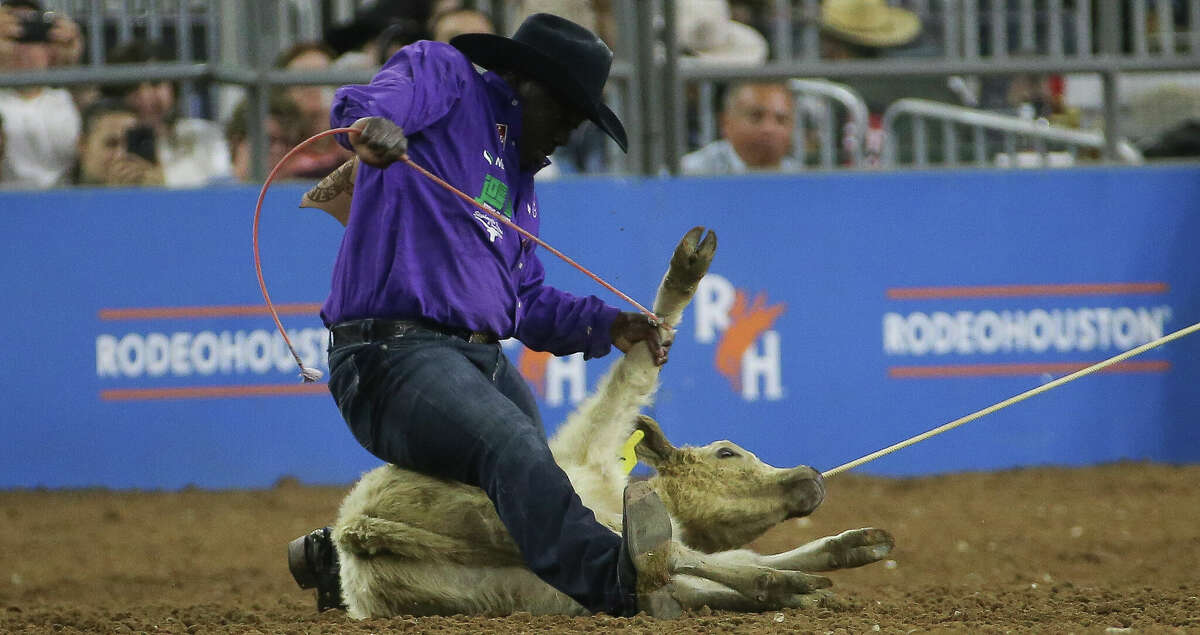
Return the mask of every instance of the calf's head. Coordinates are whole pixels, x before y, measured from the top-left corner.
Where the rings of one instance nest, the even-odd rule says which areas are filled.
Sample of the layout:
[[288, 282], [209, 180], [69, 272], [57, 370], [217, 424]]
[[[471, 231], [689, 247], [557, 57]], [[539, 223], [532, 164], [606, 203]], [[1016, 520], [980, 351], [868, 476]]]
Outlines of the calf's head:
[[820, 473], [807, 466], [778, 468], [768, 465], [748, 451], [729, 441], [717, 441], [701, 447], [675, 447], [667, 439], [656, 422], [649, 417], [641, 415], [636, 426], [646, 434], [636, 450], [639, 460], [655, 469], [652, 484], [682, 529], [680, 540], [693, 548], [708, 552], [742, 547], [782, 520], [811, 514], [823, 500], [824, 488]]

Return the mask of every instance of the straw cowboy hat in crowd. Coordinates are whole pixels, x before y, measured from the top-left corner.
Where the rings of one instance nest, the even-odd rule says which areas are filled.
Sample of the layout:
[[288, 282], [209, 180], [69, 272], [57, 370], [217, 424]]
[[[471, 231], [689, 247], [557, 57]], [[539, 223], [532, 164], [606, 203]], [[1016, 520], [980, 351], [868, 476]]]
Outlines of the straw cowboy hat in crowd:
[[907, 10], [888, 6], [885, 0], [824, 0], [821, 10], [821, 25], [823, 30], [835, 37], [858, 45], [878, 48], [900, 46], [911, 42], [920, 34], [921, 24], [917, 14]]
[[540, 13], [531, 16], [523, 22], [511, 38], [491, 34], [477, 33], [459, 35], [448, 42], [467, 56], [472, 62], [490, 70], [516, 70], [539, 82], [575, 107], [616, 142], [624, 152], [628, 146], [626, 131], [615, 113], [604, 104], [602, 92], [609, 75], [613, 53], [599, 37], [584, 27], [556, 15]]

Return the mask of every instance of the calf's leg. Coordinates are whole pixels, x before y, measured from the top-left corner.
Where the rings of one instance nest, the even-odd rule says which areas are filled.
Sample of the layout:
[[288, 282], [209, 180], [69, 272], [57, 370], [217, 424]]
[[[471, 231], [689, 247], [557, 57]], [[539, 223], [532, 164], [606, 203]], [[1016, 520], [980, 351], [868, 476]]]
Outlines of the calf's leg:
[[845, 531], [835, 536], [824, 537], [783, 553], [759, 557], [759, 564], [773, 568], [797, 571], [826, 571], [857, 567], [876, 562], [887, 556], [894, 546], [894, 538], [887, 531], [876, 528], [864, 528]]
[[748, 562], [736, 555], [705, 554], [676, 543], [672, 545], [671, 571], [674, 575], [685, 574], [717, 582], [755, 601], [776, 604], [791, 596], [809, 593], [832, 586], [832, 582], [827, 578], [799, 571], [773, 569], [752, 561]]

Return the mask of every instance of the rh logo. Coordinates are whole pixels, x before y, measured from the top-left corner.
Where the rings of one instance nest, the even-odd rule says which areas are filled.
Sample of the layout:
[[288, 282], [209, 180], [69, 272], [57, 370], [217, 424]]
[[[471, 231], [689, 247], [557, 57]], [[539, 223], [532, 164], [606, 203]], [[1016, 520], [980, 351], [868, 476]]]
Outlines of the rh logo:
[[714, 364], [717, 370], [746, 401], [755, 401], [761, 398], [770, 401], [782, 399], [784, 395], [781, 373], [781, 339], [779, 333], [771, 328], [785, 310], [785, 303], [768, 305], [765, 292], [760, 292], [750, 302], [748, 292], [735, 286], [723, 276], [710, 272], [700, 283], [693, 301], [695, 309], [695, 336], [698, 343], [716, 343]]
[[[785, 397], [782, 379], [782, 352], [781, 335], [772, 327], [785, 310], [784, 303], [769, 304], [765, 291], [754, 294], [736, 287], [721, 275], [710, 272], [701, 281], [691, 305], [695, 317], [693, 331], [696, 343], [715, 345], [713, 366], [735, 392], [747, 401], [776, 401]], [[587, 392], [587, 367], [581, 354], [561, 357], [525, 349], [515, 340], [508, 340], [505, 344], [511, 355], [519, 355], [517, 365], [520, 372], [536, 393], [548, 406], [554, 407], [582, 402]]]

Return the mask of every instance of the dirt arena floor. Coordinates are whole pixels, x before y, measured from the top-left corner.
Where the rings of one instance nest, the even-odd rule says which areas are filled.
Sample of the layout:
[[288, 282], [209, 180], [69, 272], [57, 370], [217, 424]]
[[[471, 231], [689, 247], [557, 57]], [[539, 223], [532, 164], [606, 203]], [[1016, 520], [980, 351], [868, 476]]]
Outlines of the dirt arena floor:
[[901, 480], [845, 475], [830, 481], [827, 501], [811, 519], [784, 522], [753, 545], [761, 551], [776, 551], [849, 528], [873, 525], [891, 530], [898, 542], [890, 560], [856, 570], [831, 573], [838, 596], [826, 608], [749, 614], [699, 612], [672, 623], [645, 618], [461, 617], [351, 621], [340, 610], [317, 615], [312, 594], [296, 588], [287, 570], [284, 553], [288, 540], [331, 519], [345, 488], [307, 487], [288, 480], [269, 490], [216, 492], [0, 491], [0, 632], [308, 633], [461, 632], [908, 633], [912, 632], [1029, 633], [1200, 633], [1200, 467], [1125, 463], [1082, 469], [1034, 469]]

